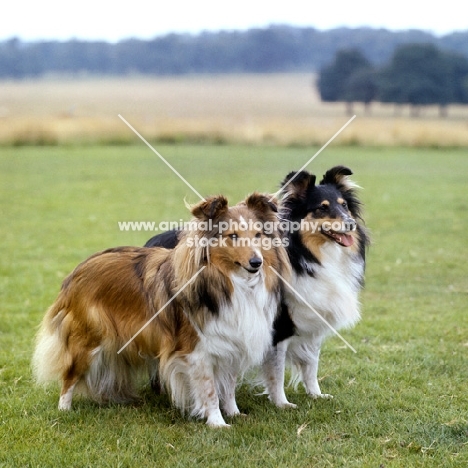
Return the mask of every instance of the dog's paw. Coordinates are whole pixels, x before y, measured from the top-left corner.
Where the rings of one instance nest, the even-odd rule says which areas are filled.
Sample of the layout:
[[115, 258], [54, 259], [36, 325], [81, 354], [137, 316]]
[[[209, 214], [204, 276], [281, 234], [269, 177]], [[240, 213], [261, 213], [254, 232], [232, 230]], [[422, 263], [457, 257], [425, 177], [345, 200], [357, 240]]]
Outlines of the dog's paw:
[[309, 398], [310, 397], [313, 399], [332, 399], [334, 398], [333, 395], [329, 394], [325, 394], [319, 393], [321, 394], [309, 394]]
[[276, 407], [284, 409], [291, 408], [297, 408], [297, 405], [289, 402], [286, 397], [285, 395], [275, 395], [272, 397], [271, 393], [268, 397], [268, 398]]
[[211, 428], [230, 428], [231, 426], [231, 425], [226, 423], [212, 422], [207, 422], [207, 425]]
[[212, 414], [208, 416], [206, 423], [209, 427], [216, 428], [221, 428], [230, 427], [230, 425], [226, 423], [221, 415], [221, 414], [218, 409], [217, 411]]
[[287, 409], [291, 408], [292, 409], [297, 408], [297, 405], [289, 402], [285, 402], [277, 404], [276, 405], [277, 407], [283, 409]]
[[228, 417], [247, 417], [247, 414], [243, 413], [238, 410], [234, 412], [225, 412], [225, 415]]

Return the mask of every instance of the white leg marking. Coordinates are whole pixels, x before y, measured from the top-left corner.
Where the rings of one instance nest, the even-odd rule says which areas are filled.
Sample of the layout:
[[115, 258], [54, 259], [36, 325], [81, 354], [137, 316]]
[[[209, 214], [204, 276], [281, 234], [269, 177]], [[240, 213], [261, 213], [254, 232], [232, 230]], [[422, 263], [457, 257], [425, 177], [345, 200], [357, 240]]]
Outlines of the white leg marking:
[[236, 375], [230, 375], [223, 377], [226, 382], [226, 386], [222, 395], [220, 394], [221, 406], [226, 415], [231, 416], [235, 416], [241, 414], [236, 402], [235, 398], [236, 380]]
[[283, 408], [296, 408], [297, 406], [288, 401], [284, 389], [284, 378], [286, 355], [288, 340], [285, 340], [270, 349], [263, 364], [263, 371], [269, 399], [278, 407]]
[[190, 374], [189, 376], [191, 384], [194, 407], [194, 414], [203, 417], [207, 418], [206, 423], [212, 427], [230, 427], [225, 422], [221, 414], [219, 406], [219, 400], [214, 379], [213, 370], [210, 364], [206, 362], [208, 359], [197, 359], [194, 355], [190, 368]]
[[327, 398], [331, 399], [334, 396], [327, 394], [322, 394], [320, 388], [317, 377], [318, 373], [318, 368], [320, 352], [320, 344], [316, 344], [307, 347], [309, 352], [308, 356], [306, 361], [302, 361], [300, 364], [302, 375], [302, 379], [308, 395], [313, 398]]
[[215, 410], [213, 410], [209, 413], [206, 424], [211, 427], [215, 428], [219, 428], [230, 427], [230, 425], [225, 423], [225, 422], [223, 418], [219, 409]]
[[59, 400], [58, 409], [64, 411], [70, 410], [71, 408], [73, 393], [76, 383], [72, 385], [71, 385], [67, 391], [63, 394], [61, 395]]

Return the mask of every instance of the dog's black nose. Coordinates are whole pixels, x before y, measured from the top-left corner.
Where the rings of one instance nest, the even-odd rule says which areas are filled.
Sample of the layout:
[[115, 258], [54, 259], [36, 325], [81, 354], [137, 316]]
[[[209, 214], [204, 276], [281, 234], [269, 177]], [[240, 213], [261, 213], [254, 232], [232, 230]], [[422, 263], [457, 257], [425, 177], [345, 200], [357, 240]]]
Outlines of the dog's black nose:
[[258, 269], [261, 267], [262, 263], [262, 259], [261, 259], [257, 257], [253, 257], [249, 262], [250, 266], [254, 269]]

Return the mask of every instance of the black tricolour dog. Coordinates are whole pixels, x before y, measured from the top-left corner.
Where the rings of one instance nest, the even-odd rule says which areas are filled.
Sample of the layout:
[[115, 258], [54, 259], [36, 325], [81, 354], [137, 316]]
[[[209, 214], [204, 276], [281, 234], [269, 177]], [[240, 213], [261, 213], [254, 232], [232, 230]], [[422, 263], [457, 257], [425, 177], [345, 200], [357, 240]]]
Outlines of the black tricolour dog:
[[[294, 382], [302, 381], [308, 394], [312, 397], [332, 397], [321, 393], [317, 377], [320, 349], [325, 338], [334, 331], [354, 325], [360, 318], [358, 295], [363, 283], [365, 264], [365, 253], [369, 240], [361, 216], [361, 205], [356, 193], [357, 187], [349, 178], [353, 171], [343, 166], [336, 166], [327, 171], [320, 182], [316, 184], [316, 176], [305, 171], [289, 173], [282, 184], [279, 220], [286, 228], [284, 234], [287, 238], [287, 250], [293, 273], [292, 282], [283, 285], [282, 312], [275, 321], [271, 348], [263, 364], [263, 381], [271, 401], [279, 407], [295, 407], [287, 400], [284, 390], [284, 374], [286, 364], [292, 364]], [[154, 237], [147, 242], [146, 247], [159, 246], [173, 248], [178, 242], [179, 231], [170, 231]]]
[[320, 350], [324, 339], [334, 331], [354, 325], [360, 318], [358, 295], [363, 283], [366, 247], [369, 242], [361, 217], [360, 203], [356, 194], [356, 185], [347, 177], [353, 173], [345, 166], [336, 166], [325, 173], [320, 183], [316, 184], [316, 176], [305, 171], [290, 173], [284, 180], [279, 214], [282, 222], [287, 221], [291, 228], [286, 234], [289, 240], [287, 249], [293, 272], [292, 282], [284, 288], [284, 300], [292, 325], [290, 331], [277, 326], [273, 345], [263, 365], [265, 385], [271, 401], [279, 407], [296, 406], [288, 402], [284, 390], [284, 371], [286, 363], [293, 364], [293, 381], [302, 381], [308, 394], [312, 397], [331, 397], [321, 393], [317, 377]]

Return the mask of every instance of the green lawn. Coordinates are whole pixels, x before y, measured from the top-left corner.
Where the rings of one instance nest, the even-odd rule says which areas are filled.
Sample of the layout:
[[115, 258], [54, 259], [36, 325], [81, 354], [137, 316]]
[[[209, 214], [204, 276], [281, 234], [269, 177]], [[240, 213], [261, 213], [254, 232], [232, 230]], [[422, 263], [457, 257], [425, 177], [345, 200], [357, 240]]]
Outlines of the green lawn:
[[[197, 198], [143, 143], [132, 146], [40, 147], [0, 148], [0, 300], [0, 466], [11, 467], [141, 467], [441, 467], [468, 466], [468, 201], [467, 197], [468, 155], [466, 150], [440, 150], [328, 147], [307, 169], [320, 175], [335, 164], [349, 165], [362, 188], [367, 224], [374, 240], [369, 252], [366, 287], [362, 295], [363, 319], [355, 329], [342, 333], [358, 352], [354, 354], [337, 338], [331, 338], [323, 349], [320, 371], [322, 391], [336, 395], [332, 401], [310, 401], [303, 391], [288, 391], [289, 400], [298, 404], [298, 410], [278, 410], [246, 385], [239, 387], [238, 404], [248, 417], [234, 420], [229, 430], [212, 430], [199, 421], [183, 419], [164, 396], [156, 397], [144, 388], [142, 404], [128, 407], [117, 406], [99, 407], [85, 399], [75, 398], [73, 411], [65, 414], [57, 410], [58, 387], [37, 388], [31, 380], [30, 363], [35, 332], [46, 308], [54, 300], [65, 274], [91, 253], [115, 245], [141, 245], [154, 233], [118, 231], [118, 221], [163, 221], [188, 219], [184, 201], [197, 202]], [[274, 192], [287, 172], [301, 167], [317, 149], [220, 146], [160, 146], [156, 147], [202, 195], [224, 193], [235, 203], [254, 190]]]

